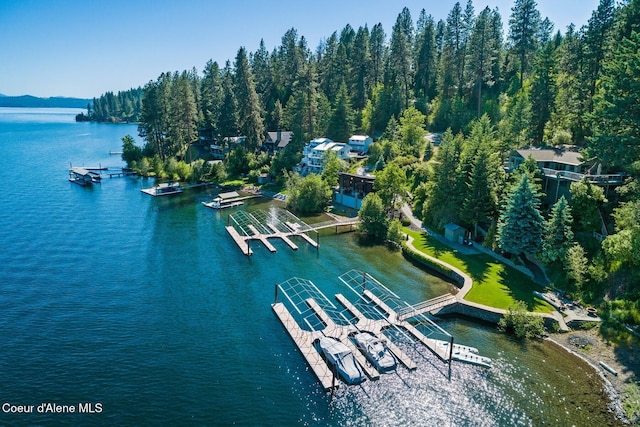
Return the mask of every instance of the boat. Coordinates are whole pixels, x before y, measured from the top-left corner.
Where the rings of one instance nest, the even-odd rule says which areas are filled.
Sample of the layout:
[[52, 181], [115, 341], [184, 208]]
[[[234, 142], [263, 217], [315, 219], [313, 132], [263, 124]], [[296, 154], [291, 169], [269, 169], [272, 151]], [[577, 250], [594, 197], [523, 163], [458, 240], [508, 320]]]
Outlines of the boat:
[[183, 188], [181, 186], [178, 182], [171, 182], [167, 183], [162, 183], [150, 188], [145, 189], [141, 189], [141, 191], [152, 196], [164, 196], [169, 195], [178, 194], [183, 192]]
[[449, 342], [438, 340], [434, 340], [437, 348], [444, 353], [447, 358], [451, 352], [451, 358], [458, 361], [485, 367], [490, 369], [492, 366], [492, 361], [490, 358], [480, 355], [477, 348], [453, 343], [452, 352], [449, 346]]
[[374, 366], [379, 372], [386, 372], [394, 370], [397, 368], [397, 361], [395, 357], [387, 346], [385, 341], [368, 332], [361, 332], [352, 336], [358, 348], [362, 351], [365, 356]]
[[100, 175], [96, 173], [83, 168], [76, 167], [72, 167], [69, 171], [69, 181], [75, 183], [79, 185], [84, 186], [90, 185], [94, 183], [100, 183], [101, 179]]
[[352, 352], [345, 344], [331, 337], [322, 336], [319, 340], [319, 345], [328, 362], [333, 365], [338, 373], [346, 383], [350, 385], [360, 383], [364, 381], [365, 377]]
[[240, 200], [226, 200], [219, 196], [215, 198], [210, 202], [202, 202], [203, 205], [213, 209], [221, 209], [230, 208], [243, 205], [245, 203]]

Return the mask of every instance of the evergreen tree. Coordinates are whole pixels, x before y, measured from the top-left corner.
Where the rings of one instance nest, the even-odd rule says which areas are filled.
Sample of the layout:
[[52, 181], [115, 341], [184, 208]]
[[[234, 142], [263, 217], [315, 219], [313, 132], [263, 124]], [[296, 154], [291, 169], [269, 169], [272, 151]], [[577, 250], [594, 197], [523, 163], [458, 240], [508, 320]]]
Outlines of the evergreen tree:
[[222, 104], [224, 100], [224, 91], [222, 87], [222, 79], [220, 73], [220, 68], [217, 62], [209, 60], [204, 69], [204, 75], [202, 79], [200, 92], [202, 96], [201, 99], [202, 104], [201, 107], [203, 119], [203, 127], [216, 133], [217, 135], [218, 122], [222, 108]]
[[459, 209], [464, 199], [464, 195], [457, 193], [458, 186], [457, 182], [458, 178], [457, 171], [459, 166], [460, 156], [463, 144], [463, 138], [461, 134], [454, 136], [449, 129], [443, 136], [433, 164], [427, 187], [427, 196], [423, 208], [423, 217], [425, 221], [439, 227], [451, 222], [459, 221]]
[[369, 95], [372, 82], [371, 71], [370, 44], [370, 38], [367, 26], [360, 27], [356, 35], [353, 47], [352, 60], [353, 86], [351, 91], [352, 93], [353, 105], [356, 110], [362, 110], [365, 106]]
[[247, 147], [250, 151], [254, 151], [260, 147], [263, 141], [265, 132], [264, 125], [261, 115], [261, 110], [258, 96], [255, 89], [255, 84], [252, 71], [247, 57], [245, 48], [241, 47], [237, 54], [235, 62], [235, 89], [238, 105], [238, 121], [240, 133], [246, 138]]
[[389, 68], [390, 76], [388, 84], [392, 89], [398, 102], [398, 106], [392, 111], [399, 114], [401, 110], [408, 108], [410, 99], [412, 99], [413, 75], [411, 48], [413, 40], [413, 24], [409, 10], [406, 6], [399, 15], [393, 27], [390, 43]]
[[386, 35], [380, 22], [372, 27], [369, 48], [370, 48], [371, 68], [371, 86], [373, 87], [383, 82], [384, 67], [387, 48], [386, 47]]
[[574, 234], [571, 228], [573, 221], [571, 214], [571, 209], [563, 195], [554, 205], [552, 209], [551, 214], [545, 224], [542, 246], [542, 258], [546, 263], [550, 264], [557, 261], [564, 262], [568, 251], [573, 245]]
[[492, 219], [496, 204], [496, 195], [491, 182], [490, 162], [488, 148], [480, 147], [474, 160], [469, 180], [467, 183], [467, 191], [462, 208], [461, 217], [464, 221], [473, 226], [474, 232], [474, 237], [477, 236], [477, 230], [478, 224], [489, 221]]
[[233, 79], [230, 62], [228, 60], [222, 73], [223, 102], [218, 121], [218, 132], [220, 136], [224, 138], [238, 136], [239, 131], [238, 124], [238, 110], [236, 98], [234, 91]]
[[632, 0], [621, 10], [621, 18], [614, 32], [615, 43], [611, 53], [603, 63], [603, 73], [598, 91], [595, 96], [593, 117], [594, 135], [589, 144], [591, 153], [604, 162], [616, 166], [627, 166], [640, 158], [640, 101], [640, 36], [640, 0]]
[[[533, 75], [533, 82], [530, 95], [531, 107], [531, 136], [535, 144], [540, 144], [543, 142], [545, 126], [550, 119], [553, 111], [556, 92], [554, 82], [554, 57], [555, 47], [552, 41], [547, 41], [537, 53]], [[548, 19], [544, 21], [548, 24]]]
[[328, 130], [328, 137], [336, 141], [347, 142], [353, 134], [354, 122], [353, 112], [346, 84], [343, 82], [340, 87], [336, 98]]
[[189, 144], [197, 140], [198, 136], [198, 111], [196, 103], [196, 99], [188, 72], [185, 71], [180, 74], [174, 73], [171, 84], [169, 111], [170, 122], [169, 125], [168, 151], [164, 154], [171, 158], [184, 156]]
[[416, 72], [415, 77], [415, 91], [417, 96], [425, 98], [425, 100], [432, 100], [435, 96], [436, 90], [435, 86], [436, 80], [436, 68], [437, 52], [435, 38], [435, 22], [431, 15], [427, 16], [424, 8], [420, 15], [417, 26], [418, 26], [416, 40], [415, 39], [416, 61], [415, 68]]
[[530, 182], [528, 174], [523, 174], [518, 184], [513, 188], [508, 197], [504, 208], [501, 213], [498, 225], [498, 244], [504, 250], [515, 255], [526, 253], [537, 254], [542, 249], [542, 235], [544, 220], [539, 210], [540, 203], [535, 193], [535, 189]]
[[536, 50], [537, 46], [537, 39], [540, 22], [540, 14], [537, 8], [537, 4], [535, 0], [515, 0], [514, 5], [511, 9], [511, 15], [509, 21], [509, 35], [508, 37], [519, 60], [519, 79], [520, 87], [523, 88], [524, 77], [529, 69], [530, 58]]
[[480, 118], [482, 114], [483, 98], [483, 87], [491, 87], [496, 84], [498, 78], [497, 71], [500, 69], [498, 65], [501, 57], [502, 39], [500, 15], [486, 7], [479, 15], [476, 20], [469, 42], [468, 57], [466, 62], [469, 79], [475, 86], [475, 91], [477, 111], [477, 118]]

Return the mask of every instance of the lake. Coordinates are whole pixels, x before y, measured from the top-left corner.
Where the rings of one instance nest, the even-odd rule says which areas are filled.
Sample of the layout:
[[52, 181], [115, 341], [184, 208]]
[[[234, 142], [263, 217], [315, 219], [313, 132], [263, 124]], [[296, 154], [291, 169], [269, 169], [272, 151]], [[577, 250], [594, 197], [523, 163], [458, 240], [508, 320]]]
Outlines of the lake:
[[[153, 198], [138, 191], [154, 184], [153, 180], [134, 177], [104, 178], [102, 184], [84, 188], [67, 181], [69, 166], [123, 166], [120, 156], [108, 154], [121, 149], [121, 138], [129, 133], [142, 145], [135, 125], [76, 123], [73, 116], [81, 110], [0, 108], [0, 146], [2, 194], [0, 201], [0, 343], [0, 424], [5, 425], [380, 425], [391, 426], [616, 425], [600, 380], [592, 368], [548, 343], [521, 344], [495, 331], [494, 327], [459, 319], [441, 319], [438, 324], [455, 336], [456, 342], [477, 347], [495, 361], [492, 370], [454, 362], [449, 380], [446, 365], [424, 348], [407, 348], [419, 366], [413, 373], [404, 369], [358, 386], [342, 386], [332, 395], [324, 392], [271, 309], [275, 285], [295, 276], [311, 280], [328, 296], [348, 292], [337, 277], [352, 269], [364, 270], [411, 304], [443, 294], [452, 286], [412, 265], [399, 254], [384, 247], [360, 247], [354, 233], [322, 235], [319, 252], [300, 240], [297, 252], [277, 240], [275, 254], [255, 242], [253, 257], [245, 258], [224, 229], [230, 211], [213, 211], [200, 204], [213, 198], [214, 189], [193, 189], [176, 196]], [[263, 209], [281, 202], [254, 200], [237, 209]], [[34, 413], [12, 412], [31, 407]]]

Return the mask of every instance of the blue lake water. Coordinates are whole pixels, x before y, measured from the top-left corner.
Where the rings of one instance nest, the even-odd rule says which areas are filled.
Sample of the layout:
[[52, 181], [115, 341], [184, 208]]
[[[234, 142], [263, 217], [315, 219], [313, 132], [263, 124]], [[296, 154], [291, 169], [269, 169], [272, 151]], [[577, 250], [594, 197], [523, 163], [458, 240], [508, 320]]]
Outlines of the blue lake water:
[[[311, 280], [327, 295], [349, 292], [337, 277], [352, 268], [366, 271], [411, 304], [449, 292], [450, 285], [409, 264], [400, 254], [381, 247], [360, 247], [353, 233], [322, 236], [319, 252], [300, 240], [298, 252], [277, 241], [275, 255], [256, 242], [252, 258], [244, 257], [224, 230], [229, 212], [215, 212], [199, 203], [212, 199], [213, 189], [189, 190], [179, 196], [153, 198], [138, 191], [154, 182], [133, 177], [106, 179], [89, 189], [67, 181], [68, 166], [122, 166], [121, 159], [108, 153], [121, 150], [121, 138], [129, 133], [141, 144], [135, 125], [109, 125], [73, 122], [77, 110], [0, 108], [0, 181], [3, 191], [0, 203], [0, 405], [34, 405], [32, 414], [0, 412], [0, 425], [452, 425], [488, 426], [517, 425], [615, 425], [599, 380], [591, 368], [547, 343], [524, 345], [496, 332], [492, 327], [457, 319], [443, 319], [439, 324], [454, 335], [457, 342], [478, 347], [496, 363], [492, 370], [454, 363], [450, 380], [445, 365], [425, 349], [407, 348], [419, 365], [414, 373], [404, 370], [356, 387], [340, 387], [334, 395], [324, 393], [271, 309], [276, 284], [295, 276]], [[76, 413], [36, 413], [42, 402], [75, 409]], [[278, 202], [250, 202], [240, 209], [265, 209]], [[77, 413], [80, 403], [86, 412], [90, 402], [95, 413]]]

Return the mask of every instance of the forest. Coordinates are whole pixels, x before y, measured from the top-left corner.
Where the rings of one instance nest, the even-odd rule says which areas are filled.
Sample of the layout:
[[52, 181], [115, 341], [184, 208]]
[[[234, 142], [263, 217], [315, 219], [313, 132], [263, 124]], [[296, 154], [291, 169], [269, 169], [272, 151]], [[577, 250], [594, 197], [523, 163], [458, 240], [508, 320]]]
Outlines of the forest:
[[[415, 21], [406, 7], [400, 12], [389, 34], [380, 24], [355, 28], [350, 25], [325, 37], [314, 49], [294, 27], [284, 33], [279, 46], [269, 49], [262, 40], [253, 53], [240, 46], [233, 62], [207, 61], [201, 76], [196, 69], [165, 72], [142, 88], [94, 98], [93, 119], [101, 121], [137, 121], [146, 146], [138, 148], [126, 141], [127, 160], [159, 175], [184, 177], [196, 166], [199, 176], [214, 175], [218, 180], [243, 174], [253, 176], [265, 171], [288, 188], [295, 202], [301, 193], [326, 198], [336, 178], [332, 175], [301, 177], [292, 172], [306, 142], [321, 136], [344, 142], [355, 133], [374, 137], [366, 167], [376, 175], [375, 191], [363, 207], [370, 220], [383, 209], [385, 218], [382, 222], [369, 221], [373, 235], [398, 234], [398, 223], [392, 221], [398, 204], [411, 197], [415, 214], [438, 231], [451, 221], [463, 225], [487, 246], [515, 257], [532, 253], [545, 264], [552, 283], [599, 307], [615, 322], [627, 325], [640, 325], [640, 42], [640, 0], [601, 0], [588, 22], [580, 28], [555, 29], [553, 23], [541, 16], [535, 0], [515, 0], [507, 17], [488, 7], [476, 12], [471, 1], [455, 4], [445, 19], [437, 21], [424, 9]], [[531, 158], [515, 170], [507, 171], [504, 164], [512, 150], [527, 147], [573, 147], [585, 160], [597, 159], [604, 173], [622, 173], [625, 183], [605, 196], [601, 188], [584, 180], [571, 184], [571, 199], [562, 198], [550, 206], [542, 204], [541, 171]], [[211, 172], [189, 162], [189, 148], [200, 139], [221, 145], [232, 136], [242, 136], [245, 141], [227, 154], [223, 164]], [[265, 131], [290, 130], [293, 138], [286, 148], [273, 154], [262, 150]], [[354, 166], [327, 159], [331, 171], [352, 170]], [[442, 133], [437, 146], [424, 138], [427, 131]]]

